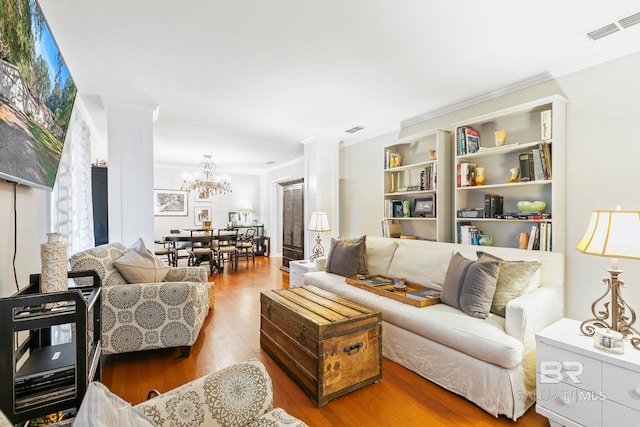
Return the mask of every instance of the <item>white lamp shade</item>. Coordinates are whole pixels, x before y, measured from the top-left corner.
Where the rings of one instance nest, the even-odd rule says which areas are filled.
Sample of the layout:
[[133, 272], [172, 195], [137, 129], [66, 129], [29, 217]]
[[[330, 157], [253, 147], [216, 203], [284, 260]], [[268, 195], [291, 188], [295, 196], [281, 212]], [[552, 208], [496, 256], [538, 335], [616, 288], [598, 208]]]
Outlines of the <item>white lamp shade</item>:
[[247, 212], [253, 211], [252, 210], [252, 202], [249, 200], [243, 200], [240, 205], [240, 211]]
[[599, 210], [594, 210], [589, 225], [582, 239], [575, 249], [587, 254], [616, 258], [621, 258], [640, 259], [640, 212], [635, 211]]
[[313, 212], [307, 229], [310, 231], [322, 232], [331, 230], [328, 222], [328, 218], [326, 212]]

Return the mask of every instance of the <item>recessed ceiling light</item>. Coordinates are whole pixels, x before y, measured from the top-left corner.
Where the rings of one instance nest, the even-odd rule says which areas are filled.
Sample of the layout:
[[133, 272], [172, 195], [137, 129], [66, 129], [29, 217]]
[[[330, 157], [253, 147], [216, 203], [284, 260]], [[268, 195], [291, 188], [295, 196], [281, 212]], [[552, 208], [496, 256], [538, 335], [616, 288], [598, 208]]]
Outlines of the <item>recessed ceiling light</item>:
[[355, 133], [364, 129], [365, 128], [360, 126], [356, 126], [352, 128], [345, 131], [347, 133]]
[[275, 161], [268, 161], [264, 164], [269, 165], [275, 164]]

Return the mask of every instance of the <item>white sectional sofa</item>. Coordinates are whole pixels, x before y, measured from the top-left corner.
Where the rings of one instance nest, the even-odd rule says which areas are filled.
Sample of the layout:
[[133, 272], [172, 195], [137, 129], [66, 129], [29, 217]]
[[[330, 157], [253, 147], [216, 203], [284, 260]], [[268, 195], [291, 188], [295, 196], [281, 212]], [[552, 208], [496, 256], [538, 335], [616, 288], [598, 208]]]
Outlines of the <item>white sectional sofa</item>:
[[343, 276], [325, 271], [307, 273], [304, 277], [304, 284], [318, 287], [367, 306], [381, 310], [383, 319], [382, 330], [383, 355], [439, 385], [466, 398], [494, 416], [504, 415], [516, 421], [535, 401], [535, 333], [563, 317], [564, 269], [564, 255], [559, 253], [492, 247], [461, 245], [437, 242], [396, 239], [366, 236], [366, 258], [368, 275], [403, 276], [409, 282], [438, 288], [444, 284], [451, 258], [456, 251], [467, 258], [477, 260], [477, 251], [483, 251], [507, 261], [538, 261], [541, 265], [528, 284], [525, 293], [507, 303], [504, 317], [492, 313], [483, 319], [469, 315], [455, 307], [442, 303], [422, 308], [415, 307], [347, 284]]

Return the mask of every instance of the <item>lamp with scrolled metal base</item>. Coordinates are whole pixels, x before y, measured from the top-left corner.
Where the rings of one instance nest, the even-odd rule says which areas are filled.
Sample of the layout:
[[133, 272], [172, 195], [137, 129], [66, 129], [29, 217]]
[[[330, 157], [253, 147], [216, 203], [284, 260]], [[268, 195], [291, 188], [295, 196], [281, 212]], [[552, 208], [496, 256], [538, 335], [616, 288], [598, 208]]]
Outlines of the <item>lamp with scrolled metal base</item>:
[[308, 260], [313, 261], [323, 256], [324, 256], [324, 249], [321, 243], [321, 239], [320, 232], [331, 231], [328, 221], [327, 214], [324, 212], [313, 212], [308, 226], [307, 230], [317, 232], [316, 243], [313, 249], [312, 254]]
[[[623, 299], [620, 290], [624, 283], [619, 277], [623, 270], [618, 270], [618, 258], [640, 259], [640, 212], [615, 210], [611, 211], [598, 210], [593, 212], [590, 223], [586, 232], [576, 249], [587, 254], [611, 257], [611, 268], [607, 270], [611, 276], [603, 279], [602, 283], [608, 286], [605, 293], [594, 301], [591, 308], [594, 317], [583, 321], [580, 326], [580, 330], [584, 335], [593, 336], [597, 328], [604, 328], [619, 332], [624, 338], [628, 338], [633, 347], [640, 350], [640, 334], [633, 326], [636, 320], [636, 314], [632, 307]], [[610, 301], [605, 300], [610, 294]]]

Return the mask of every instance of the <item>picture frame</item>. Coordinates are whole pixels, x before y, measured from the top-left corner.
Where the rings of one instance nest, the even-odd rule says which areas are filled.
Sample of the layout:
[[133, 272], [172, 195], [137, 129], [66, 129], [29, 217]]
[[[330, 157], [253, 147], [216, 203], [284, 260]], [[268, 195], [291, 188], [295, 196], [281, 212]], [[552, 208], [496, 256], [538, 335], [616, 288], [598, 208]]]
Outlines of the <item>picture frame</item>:
[[435, 210], [436, 204], [436, 200], [435, 195], [430, 195], [428, 196], [414, 199], [413, 216], [420, 217], [430, 217], [432, 218], [436, 216]]
[[242, 214], [241, 212], [233, 211], [234, 212], [229, 212], [229, 222], [233, 224], [233, 225], [240, 224], [242, 221]]
[[188, 192], [184, 190], [158, 189], [154, 189], [154, 216], [188, 216]]
[[205, 191], [204, 191], [200, 189], [194, 192], [194, 198], [195, 202], [211, 202], [213, 194], [211, 192], [207, 197]]
[[194, 209], [194, 224], [197, 226], [203, 226], [205, 221], [211, 222], [212, 213], [210, 207], [205, 207], [195, 206]]

